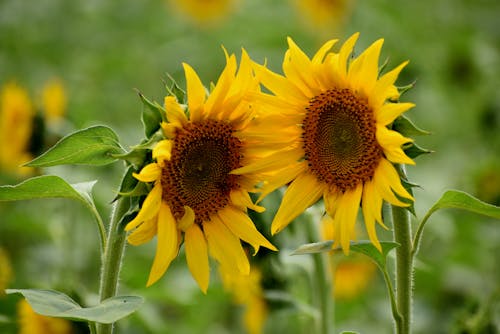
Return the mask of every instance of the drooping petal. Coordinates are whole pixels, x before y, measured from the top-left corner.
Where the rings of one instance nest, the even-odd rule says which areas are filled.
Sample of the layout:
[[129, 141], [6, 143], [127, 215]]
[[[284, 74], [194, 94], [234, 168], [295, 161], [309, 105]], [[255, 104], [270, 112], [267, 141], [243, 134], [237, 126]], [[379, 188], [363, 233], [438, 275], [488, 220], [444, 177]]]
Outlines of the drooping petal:
[[185, 236], [184, 241], [186, 256], [188, 267], [192, 275], [199, 286], [203, 293], [206, 293], [209, 283], [209, 272], [208, 249], [206, 240], [204, 235], [198, 224], [192, 224], [185, 232]]
[[308, 173], [301, 173], [291, 184], [285, 192], [281, 205], [273, 220], [271, 227], [271, 232], [273, 235], [279, 232], [306, 209], [317, 201], [323, 193], [324, 186], [317, 182], [316, 177]]
[[178, 228], [182, 231], [186, 231], [193, 223], [194, 225], [195, 217], [195, 213], [192, 208], [188, 206], [184, 206], [184, 214], [180, 221], [178, 223]]
[[225, 267], [238, 269], [241, 274], [249, 275], [250, 267], [248, 259], [243, 249], [239, 238], [234, 235], [217, 216], [212, 216], [210, 221], [203, 222], [203, 230], [204, 230], [210, 252], [215, 259]]
[[145, 166], [144, 166], [140, 173], [133, 173], [133, 176], [138, 180], [142, 182], [152, 182], [158, 180], [161, 174], [161, 169], [158, 165], [157, 163], [151, 163]]
[[157, 233], [158, 240], [157, 241], [157, 248], [155, 258], [151, 270], [147, 284], [149, 286], [156, 282], [165, 272], [168, 268], [172, 260], [177, 256], [178, 250], [177, 230], [175, 218], [174, 218], [168, 205], [162, 203], [158, 214]]
[[183, 63], [183, 65], [185, 72], [187, 90], [188, 106], [191, 121], [198, 121], [202, 119], [204, 109], [204, 105], [206, 94], [205, 88], [202, 83], [200, 79], [194, 70], [189, 64]]
[[405, 154], [401, 147], [404, 144], [413, 141], [412, 139], [404, 137], [399, 133], [395, 131], [387, 129], [385, 126], [377, 125], [376, 136], [378, 142], [381, 146], [383, 148], [385, 156], [393, 163], [399, 163], [415, 165], [415, 162]]
[[375, 226], [375, 222], [377, 221], [381, 222], [381, 213], [382, 199], [379, 195], [374, 188], [374, 182], [366, 182], [363, 189], [362, 200], [362, 209], [365, 225], [369, 238], [376, 248], [381, 252], [381, 246], [376, 233]]
[[362, 183], [353, 190], [349, 190], [339, 197], [339, 204], [334, 218], [335, 224], [340, 225], [340, 243], [345, 254], [349, 253], [351, 239], [354, 234], [354, 227], [360, 204], [362, 192]]
[[230, 195], [231, 203], [237, 207], [241, 209], [241, 211], [246, 212], [247, 208], [249, 208], [257, 212], [261, 213], [265, 211], [265, 208], [256, 204], [254, 204], [250, 196], [247, 191], [240, 189], [235, 190], [231, 191]]
[[129, 243], [135, 246], [140, 245], [149, 241], [157, 234], [157, 217], [145, 221], [141, 224], [133, 231], [128, 235], [127, 240]]
[[258, 252], [259, 246], [262, 246], [272, 250], [277, 251], [277, 248], [270, 243], [256, 228], [254, 224], [246, 214], [228, 205], [227, 207], [219, 211], [218, 215], [220, 219], [229, 229], [234, 235], [252, 245], [255, 251], [254, 255]]
[[162, 200], [162, 188], [160, 183], [157, 182], [144, 201], [140, 210], [136, 217], [126, 225], [125, 230], [129, 231], [136, 227], [144, 221], [151, 219], [158, 214], [160, 209], [160, 205]]
[[393, 189], [395, 193], [402, 197], [406, 198], [413, 201], [414, 199], [402, 185], [398, 174], [396, 170], [392, 164], [383, 158], [380, 162], [378, 170], [380, 170], [380, 177], [384, 179], [385, 183], [389, 184], [392, 189]]
[[157, 160], [160, 161], [166, 160], [170, 160], [171, 156], [171, 152], [173, 144], [173, 140], [163, 140], [159, 142], [158, 142], [154, 148], [152, 152], [152, 157]]

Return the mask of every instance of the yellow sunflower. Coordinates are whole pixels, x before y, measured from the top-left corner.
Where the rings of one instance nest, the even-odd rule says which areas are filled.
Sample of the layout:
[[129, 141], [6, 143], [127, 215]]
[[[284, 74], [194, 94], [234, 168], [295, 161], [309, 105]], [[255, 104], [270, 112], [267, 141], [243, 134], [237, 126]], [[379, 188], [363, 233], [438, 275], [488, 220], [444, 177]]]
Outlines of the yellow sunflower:
[[398, 91], [394, 84], [399, 73], [407, 62], [379, 77], [378, 61], [383, 39], [378, 40], [355, 59], [350, 56], [359, 34], [354, 34], [343, 44], [338, 53], [330, 52], [337, 40], [332, 40], [325, 43], [311, 60], [289, 37], [289, 48], [285, 55], [283, 66], [284, 76], [275, 73], [260, 65], [255, 65], [262, 84], [275, 95], [261, 94], [254, 98], [259, 99], [267, 121], [274, 118], [273, 122], [262, 122], [248, 131], [256, 138], [268, 139], [281, 149], [257, 162], [234, 171], [238, 175], [251, 171], [269, 173], [268, 180], [262, 189], [262, 197], [275, 189], [291, 182], [285, 193], [279, 209], [273, 220], [271, 230], [273, 234], [279, 232], [308, 207], [323, 197], [327, 213], [327, 218], [333, 221], [335, 246], [341, 245], [344, 251], [348, 253], [351, 240], [355, 238], [354, 228], [358, 210], [361, 205], [369, 238], [377, 248], [381, 248], [375, 229], [375, 221], [384, 226], [381, 215], [381, 207], [384, 200], [396, 206], [408, 206], [401, 198], [413, 200], [412, 196], [406, 191], [393, 164], [415, 164], [402, 150], [402, 144], [412, 141], [387, 127], [401, 114], [415, 105], [411, 103], [390, 103], [399, 97]]
[[203, 292], [207, 291], [209, 280], [209, 270], [208, 253], [221, 264], [239, 274], [249, 275], [250, 270], [249, 261], [242, 247], [241, 240], [251, 244], [257, 253], [260, 246], [278, 250], [260, 234], [247, 214], [247, 208], [260, 212], [265, 209], [252, 203], [248, 192], [253, 191], [259, 177], [251, 173], [231, 174], [232, 170], [254, 162], [258, 157], [248, 150], [251, 140], [247, 140], [245, 132], [255, 108], [246, 100], [249, 93], [259, 91], [258, 82], [253, 75], [251, 61], [244, 51], [238, 72], [235, 55], [226, 55], [227, 64], [217, 83], [207, 98], [205, 89], [195, 71], [189, 65], [184, 64], [187, 87], [187, 109], [189, 117], [185, 113], [185, 106], [178, 103], [174, 96], [165, 97], [166, 122], [162, 126], [166, 139], [159, 142], [152, 151], [154, 162], [145, 166], [135, 177], [142, 182], [153, 182], [154, 186], [144, 201], [138, 214], [125, 228], [132, 232], [127, 239], [133, 245], [143, 244], [157, 234], [157, 250], [147, 285], [151, 285], [161, 277], [177, 254], [183, 237], [186, 260], [191, 273]]
[[306, 21], [310, 26], [316, 29], [320, 29], [331, 28], [335, 29], [341, 27], [350, 15], [353, 1], [349, 0], [293, 0], [298, 12]]
[[43, 88], [42, 96], [43, 108], [47, 122], [48, 124], [60, 121], [64, 116], [66, 110], [67, 102], [67, 98], [64, 86], [60, 79], [55, 78], [46, 82]]
[[9, 257], [7, 253], [4, 249], [0, 247], [0, 298], [4, 296], [5, 296], [5, 290], [8, 286], [13, 278], [13, 274], [12, 267]]
[[29, 152], [30, 141], [33, 129], [34, 109], [27, 92], [21, 87], [14, 83], [7, 83], [2, 89], [0, 96], [0, 168], [10, 172], [14, 172], [22, 175], [30, 172], [32, 168], [22, 167], [19, 166], [33, 158]]

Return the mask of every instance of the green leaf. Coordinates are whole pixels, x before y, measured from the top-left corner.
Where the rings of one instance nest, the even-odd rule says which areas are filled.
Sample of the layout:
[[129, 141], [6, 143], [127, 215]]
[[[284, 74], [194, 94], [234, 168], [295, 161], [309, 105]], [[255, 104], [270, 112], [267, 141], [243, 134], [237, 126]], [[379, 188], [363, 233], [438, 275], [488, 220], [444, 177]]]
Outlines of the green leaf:
[[160, 129], [160, 125], [163, 120], [163, 114], [165, 114], [164, 110], [158, 103], [149, 101], [142, 93], [138, 92], [139, 96], [141, 99], [145, 107], [142, 113], [142, 122], [144, 126], [144, 131], [147, 138], [149, 138]]
[[457, 190], [447, 190], [441, 197], [429, 210], [424, 217], [418, 227], [414, 238], [412, 254], [415, 255], [419, 246], [425, 224], [433, 213], [441, 209], [452, 208], [460, 209], [498, 219], [500, 219], [500, 207], [482, 201], [465, 192]]
[[132, 149], [131, 151], [126, 153], [113, 155], [113, 157], [119, 159], [124, 160], [135, 166], [137, 168], [139, 168], [144, 165], [146, 160], [148, 156], [148, 150], [146, 149]]
[[46, 316], [62, 318], [78, 321], [88, 321], [109, 324], [117, 321], [136, 311], [143, 302], [142, 298], [138, 296], [118, 296], [107, 299], [95, 306], [83, 308], [68, 296], [60, 292], [52, 290], [22, 289], [9, 289], [5, 292], [9, 294], [15, 293], [19, 293], [23, 295], [36, 313]]
[[[385, 268], [387, 254], [395, 247], [399, 246], [399, 244], [392, 242], [381, 242], [382, 252], [380, 252], [370, 241], [366, 241], [362, 240], [364, 241], [351, 242], [350, 246], [350, 250], [356, 252], [364, 254], [370, 257], [378, 265], [382, 268]], [[306, 244], [302, 245], [292, 252], [290, 255], [297, 255], [308, 254], [341, 250], [341, 248], [332, 248], [333, 243], [332, 239], [327, 241]]]
[[101, 216], [97, 210], [91, 194], [93, 187], [97, 181], [84, 182], [71, 185], [61, 178], [53, 175], [46, 175], [28, 179], [14, 186], [8, 185], [4, 186], [0, 186], [0, 201], [12, 201], [36, 199], [49, 198], [66, 198], [76, 200], [84, 204], [90, 211], [93, 215], [98, 225], [101, 241], [101, 247], [103, 247], [106, 239], [104, 225]]
[[327, 240], [329, 241], [325, 241], [312, 243], [305, 244], [300, 246], [291, 253], [290, 255], [297, 255], [310, 254], [324, 252], [332, 251], [333, 249], [332, 250], [333, 241], [331, 240]]
[[119, 139], [113, 130], [105, 126], [93, 126], [73, 133], [61, 139], [52, 147], [42, 155], [27, 163], [26, 166], [33, 167], [47, 167], [66, 164], [103, 165], [105, 165], [113, 162], [117, 160], [111, 155], [115, 154], [120, 154], [124, 152], [119, 143]]
[[394, 121], [392, 126], [393, 130], [394, 130], [402, 134], [403, 136], [411, 138], [415, 136], [428, 135], [431, 133], [427, 131], [422, 129], [421, 129], [414, 124], [410, 119], [403, 115], [401, 115]]
[[350, 250], [356, 252], [361, 253], [371, 258], [377, 265], [381, 270], [385, 270], [387, 256], [390, 251], [395, 248], [399, 246], [399, 244], [394, 242], [380, 242], [382, 250], [381, 252], [369, 241], [360, 241], [358, 242], [351, 243]]
[[175, 80], [171, 75], [167, 74], [168, 77], [171, 82], [171, 86], [169, 88], [166, 84], [165, 88], [169, 95], [174, 96], [175, 96], [178, 102], [181, 103], [185, 103], [186, 97], [186, 92], [179, 87]]
[[411, 158], [413, 159], [423, 154], [428, 154], [433, 152], [433, 151], [423, 148], [417, 145], [417, 144], [413, 142], [406, 145], [403, 148], [403, 149], [406, 155]]

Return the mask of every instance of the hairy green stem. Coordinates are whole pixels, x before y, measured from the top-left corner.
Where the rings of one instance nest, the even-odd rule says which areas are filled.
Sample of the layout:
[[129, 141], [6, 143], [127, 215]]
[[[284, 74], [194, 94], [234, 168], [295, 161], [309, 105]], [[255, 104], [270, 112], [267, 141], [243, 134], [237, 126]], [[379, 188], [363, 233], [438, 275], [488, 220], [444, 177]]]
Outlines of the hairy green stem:
[[[126, 233], [122, 224], [121, 223], [122, 219], [129, 209], [130, 205], [130, 200], [127, 198], [120, 198], [115, 205], [111, 219], [109, 228], [107, 241], [103, 256], [100, 280], [99, 297], [101, 302], [106, 299], [115, 296], [118, 288], [118, 282], [120, 269], [125, 247]], [[97, 324], [97, 334], [111, 334], [113, 331], [113, 324]]]
[[[332, 283], [330, 272], [328, 266], [328, 259], [329, 253], [322, 252], [313, 254], [314, 270], [314, 280], [316, 295], [319, 305], [321, 319], [320, 320], [320, 329], [318, 333], [324, 334], [328, 334], [333, 330], [331, 325], [333, 322], [333, 303], [331, 291], [331, 281]], [[314, 223], [312, 222], [306, 222], [309, 240], [311, 242], [316, 242], [320, 239]]]
[[[394, 236], [395, 241], [401, 245], [396, 250], [396, 300], [398, 312], [401, 317], [401, 323], [397, 324], [397, 334], [411, 334], [411, 324], [413, 281], [413, 274], [412, 241], [410, 215], [409, 211], [405, 208], [393, 205], [392, 212]], [[404, 176], [404, 171], [402, 166], [396, 166], [399, 172]]]

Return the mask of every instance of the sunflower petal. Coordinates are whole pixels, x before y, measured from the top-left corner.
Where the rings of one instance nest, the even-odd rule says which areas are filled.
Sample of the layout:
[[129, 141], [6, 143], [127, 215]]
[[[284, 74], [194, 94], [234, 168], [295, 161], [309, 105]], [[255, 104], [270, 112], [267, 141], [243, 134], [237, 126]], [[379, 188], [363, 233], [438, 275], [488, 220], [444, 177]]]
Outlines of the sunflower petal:
[[204, 102], [205, 102], [206, 93], [205, 88], [202, 83], [200, 79], [194, 70], [189, 64], [183, 63], [183, 65], [185, 72], [186, 81], [187, 89], [188, 107], [190, 115], [190, 119], [193, 121], [198, 121], [202, 119]]
[[173, 144], [172, 140], [163, 140], [159, 142], [158, 142], [154, 148], [152, 152], [152, 155], [153, 159], [160, 160], [170, 160], [171, 156], [171, 152]]
[[164, 100], [164, 105], [169, 123], [171, 123], [177, 126], [182, 126], [186, 124], [188, 120], [184, 111], [179, 104], [177, 100], [174, 96], [166, 96]]
[[409, 63], [406, 61], [401, 64], [392, 70], [382, 75], [376, 83], [370, 96], [372, 105], [377, 106], [383, 104], [386, 99], [395, 97], [394, 95], [398, 96], [399, 94], [394, 84], [401, 70]]
[[248, 259], [243, 249], [240, 241], [225, 225], [217, 216], [212, 216], [210, 221], [203, 222], [203, 227], [208, 244], [209, 249], [214, 258], [223, 266], [231, 268], [237, 268], [241, 274], [248, 275], [250, 270], [250, 267]]
[[383, 39], [379, 39], [372, 44], [358, 57], [352, 61], [349, 68], [348, 75], [348, 79], [354, 87], [359, 87], [363, 89], [365, 93], [369, 93], [371, 91], [377, 80], [378, 74], [378, 65], [380, 52], [384, 41]]
[[254, 256], [258, 251], [260, 245], [277, 252], [277, 248], [270, 243], [256, 228], [254, 224], [246, 214], [228, 205], [227, 207], [219, 211], [218, 215], [221, 220], [229, 229], [234, 235], [252, 245], [254, 249]]
[[230, 192], [230, 196], [231, 202], [232, 203], [243, 211], [247, 212], [246, 211], [248, 207], [249, 208], [257, 212], [261, 213], [265, 211], [265, 208], [261, 206], [254, 204], [250, 196], [247, 191], [240, 189], [238, 189]]
[[258, 204], [265, 197], [270, 193], [282, 186], [289, 183], [296, 178], [300, 173], [304, 172], [307, 168], [307, 164], [303, 163], [296, 163], [288, 166], [288, 167], [278, 171], [266, 177], [266, 181], [260, 190], [260, 195], [257, 201]]
[[184, 246], [185, 244], [186, 259], [189, 269], [193, 277], [198, 284], [202, 292], [206, 294], [209, 283], [209, 272], [208, 249], [206, 240], [198, 224], [193, 224], [185, 231]]
[[361, 199], [362, 191], [362, 183], [353, 190], [349, 190], [339, 197], [339, 202], [337, 210], [334, 219], [340, 227], [340, 243], [345, 254], [347, 255], [349, 252], [351, 238], [353, 237], [354, 231], [354, 227], [359, 209]]
[[415, 104], [411, 103], [385, 103], [382, 107], [377, 109], [375, 116], [378, 124], [385, 125], [389, 124], [392, 122], [400, 115], [404, 112], [415, 106]]
[[129, 231], [138, 226], [142, 222], [151, 219], [159, 213], [160, 207], [162, 199], [162, 188], [160, 183], [157, 183], [149, 193], [144, 201], [140, 210], [134, 219], [127, 224], [125, 228], [126, 231]]
[[135, 246], [143, 244], [151, 240], [157, 233], [157, 217], [155, 217], [146, 221], [145, 221], [140, 225], [133, 231], [128, 235], [127, 240], [129, 243]]
[[256, 162], [231, 171], [231, 174], [235, 174], [239, 175], [249, 173], [259, 173], [269, 171], [274, 171], [278, 169], [286, 167], [298, 161], [303, 155], [303, 151], [300, 149], [289, 149], [291, 150], [281, 151], [268, 156], [264, 159], [261, 159]]
[[323, 188], [317, 181], [315, 176], [307, 173], [301, 173], [291, 184], [285, 192], [282, 202], [273, 220], [271, 227], [271, 232], [273, 235], [277, 233], [287, 226], [290, 222], [302, 213], [306, 209], [317, 201], [321, 196], [323, 192]]
[[161, 173], [161, 169], [158, 165], [157, 163], [150, 163], [142, 168], [142, 170], [138, 174], [133, 172], [133, 176], [138, 180], [142, 182], [151, 182], [155, 181], [160, 177]]
[[359, 37], [359, 33], [355, 33], [350, 37], [348, 39], [342, 46], [339, 52], [337, 60], [338, 60], [338, 69], [340, 78], [345, 79], [347, 78], [347, 68], [348, 60], [352, 53], [354, 45]]
[[176, 221], [171, 212], [170, 208], [166, 204], [162, 203], [158, 214], [157, 233], [158, 240], [156, 253], [147, 284], [149, 286], [156, 282], [165, 272], [168, 268], [172, 260], [177, 256], [178, 248]]

